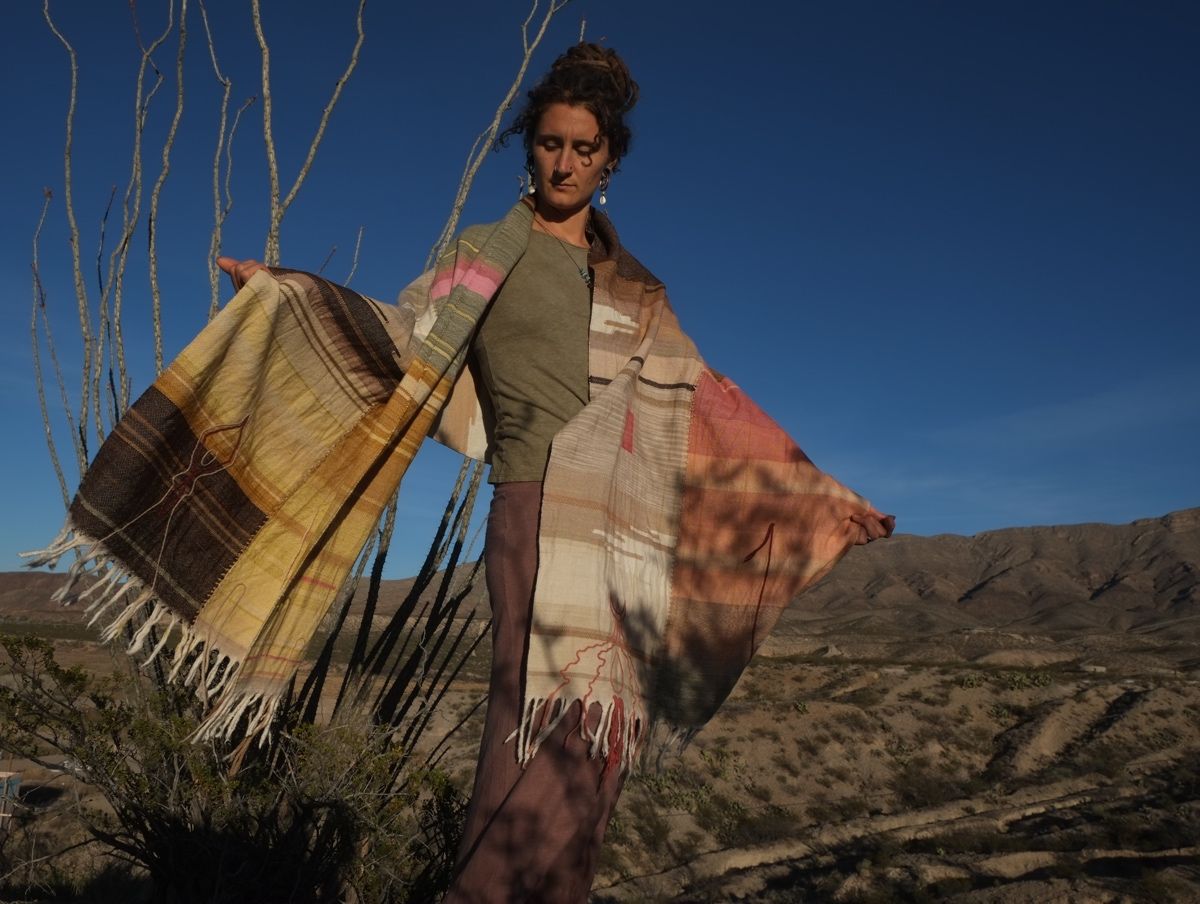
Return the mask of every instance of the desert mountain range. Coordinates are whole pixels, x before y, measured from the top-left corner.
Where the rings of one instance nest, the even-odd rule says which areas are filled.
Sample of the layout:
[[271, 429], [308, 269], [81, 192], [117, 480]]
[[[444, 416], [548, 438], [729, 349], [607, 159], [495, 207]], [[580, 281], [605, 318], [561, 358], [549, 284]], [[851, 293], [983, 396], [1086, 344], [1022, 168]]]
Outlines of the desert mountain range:
[[[1200, 507], [1121, 525], [1091, 524], [1003, 529], [973, 535], [901, 536], [852, 550], [828, 577], [802, 595], [786, 612], [778, 630], [785, 637], [797, 634], [845, 634], [923, 637], [950, 632], [990, 629], [1058, 636], [1118, 632], [1152, 637], [1159, 642], [1193, 642], [1200, 638]], [[0, 615], [5, 618], [76, 621], [82, 613], [64, 609], [49, 599], [63, 578], [52, 572], [0, 572]], [[394, 613], [411, 585], [411, 580], [384, 581], [378, 616]], [[487, 607], [481, 580], [466, 604]]]
[[1195, 640], [1200, 636], [1200, 507], [1121, 525], [1093, 524], [1003, 529], [973, 535], [901, 536], [852, 551], [829, 577], [800, 597], [791, 608], [786, 621], [815, 628], [921, 634], [976, 628], [995, 628], [1038, 633], [1121, 632], [1155, 635], [1158, 639]]

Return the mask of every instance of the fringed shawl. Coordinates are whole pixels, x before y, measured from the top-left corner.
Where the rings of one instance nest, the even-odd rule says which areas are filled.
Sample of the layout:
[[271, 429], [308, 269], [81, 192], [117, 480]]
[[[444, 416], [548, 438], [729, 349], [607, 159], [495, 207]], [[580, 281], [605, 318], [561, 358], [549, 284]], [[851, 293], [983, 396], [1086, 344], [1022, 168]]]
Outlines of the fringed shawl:
[[[487, 456], [488, 434], [465, 357], [475, 325], [527, 243], [533, 212], [524, 201], [495, 226], [469, 228], [434, 268], [405, 291], [398, 306], [384, 305], [308, 274], [284, 270], [258, 273], [127, 412], [96, 456], [71, 507], [67, 528], [41, 562], [81, 548], [72, 578], [90, 571], [101, 579], [83, 591], [110, 639], [139, 618], [130, 652], [137, 653], [158, 628], [150, 659], [171, 649], [171, 675], [193, 685], [210, 706], [199, 737], [267, 734], [281, 697], [389, 498], [427, 434], [475, 458]], [[867, 510], [867, 502], [818, 470], [795, 444], [730, 381], [708, 368], [680, 327], [662, 285], [623, 248], [607, 219], [597, 214], [589, 263], [595, 274], [589, 343], [590, 403], [555, 436], [544, 484], [533, 620], [526, 670], [524, 715], [515, 732], [518, 758], [525, 763], [575, 700], [601, 707], [598, 727], [581, 726], [594, 752], [626, 767], [647, 740], [684, 742], [712, 716], [791, 598], [827, 571], [853, 543], [852, 514]]]

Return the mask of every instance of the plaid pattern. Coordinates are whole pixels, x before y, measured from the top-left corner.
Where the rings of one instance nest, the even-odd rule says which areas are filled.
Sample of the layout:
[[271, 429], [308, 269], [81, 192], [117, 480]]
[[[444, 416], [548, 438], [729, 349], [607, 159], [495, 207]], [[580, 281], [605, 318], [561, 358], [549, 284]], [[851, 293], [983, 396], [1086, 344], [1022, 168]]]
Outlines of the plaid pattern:
[[505, 274], [523, 253], [532, 219], [528, 206], [516, 208], [478, 245], [460, 243], [439, 261], [437, 282], [421, 310], [388, 307], [308, 274], [283, 270], [258, 273], [126, 413], [89, 468], [69, 512], [67, 531], [38, 560], [51, 563], [72, 548], [84, 551], [59, 597], [69, 599], [79, 576], [90, 571], [100, 577], [90, 609], [110, 640], [143, 615], [130, 652], [140, 652], [156, 626], [162, 635], [151, 659], [175, 639], [171, 676], [192, 684], [212, 704], [198, 736], [266, 733], [278, 702], [380, 514], [443, 406], [464, 358], [470, 333]]
[[[196, 685], [213, 703], [200, 735], [267, 732], [275, 705], [380, 513], [426, 434], [479, 459], [489, 454], [484, 417], [469, 371], [462, 367], [472, 330], [527, 243], [533, 214], [526, 200], [495, 226], [469, 228], [433, 270], [404, 291], [397, 307], [385, 306], [307, 274], [282, 270], [257, 274], [130, 410], [98, 454], [70, 511], [69, 528], [45, 559], [79, 547], [88, 551], [73, 573], [92, 567], [110, 577], [94, 607], [113, 637], [150, 604], [132, 647], [139, 650], [155, 624], [166, 629], [153, 657], [177, 631], [172, 673]], [[522, 720], [514, 732], [519, 760], [525, 763], [574, 700], [601, 705], [600, 726], [587, 733], [593, 754], [627, 766], [648, 739], [685, 741], [714, 713], [790, 598], [827, 571], [853, 542], [852, 514], [868, 504], [822, 472], [734, 384], [707, 368], [677, 322], [662, 285], [622, 248], [607, 218], [597, 214], [590, 260], [595, 276], [589, 346], [590, 403], [555, 437], [544, 485], [537, 576]]]
[[525, 713], [517, 733], [520, 759], [527, 760], [574, 700], [600, 704], [604, 717], [590, 737], [593, 753], [628, 766], [640, 746], [657, 752], [667, 742], [685, 743], [713, 715], [790, 599], [829, 570], [854, 542], [850, 514], [868, 509], [870, 504], [817, 469], [783, 431], [729, 381], [706, 366], [669, 305], [663, 285], [622, 248], [608, 220], [598, 215], [590, 262], [595, 274], [589, 357], [591, 402], [555, 436], [544, 484], [534, 616], [527, 663]]

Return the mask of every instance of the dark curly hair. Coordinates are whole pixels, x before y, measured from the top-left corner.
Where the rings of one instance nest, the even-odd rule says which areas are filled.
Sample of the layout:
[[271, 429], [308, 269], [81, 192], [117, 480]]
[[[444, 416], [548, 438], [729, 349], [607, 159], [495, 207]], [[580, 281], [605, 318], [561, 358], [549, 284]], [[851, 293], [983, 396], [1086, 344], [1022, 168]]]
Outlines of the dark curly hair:
[[528, 92], [526, 104], [511, 124], [497, 139], [496, 148], [506, 145], [510, 136], [521, 135], [528, 159], [532, 161], [532, 146], [537, 126], [544, 111], [552, 104], [563, 103], [584, 107], [594, 115], [600, 127], [600, 134], [607, 140], [614, 171], [617, 163], [628, 153], [632, 135], [624, 117], [637, 103], [639, 90], [625, 63], [614, 50], [592, 43], [582, 42], [571, 47], [556, 59], [544, 77]]

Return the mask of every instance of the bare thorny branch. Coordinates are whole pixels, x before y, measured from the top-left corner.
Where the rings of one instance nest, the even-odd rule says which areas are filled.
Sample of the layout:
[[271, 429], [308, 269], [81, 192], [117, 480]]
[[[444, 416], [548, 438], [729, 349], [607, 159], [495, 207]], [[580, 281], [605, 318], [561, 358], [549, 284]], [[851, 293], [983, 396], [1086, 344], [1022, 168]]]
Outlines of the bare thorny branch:
[[65, 48], [69, 56], [71, 77], [68, 107], [65, 120], [64, 159], [64, 206], [68, 222], [77, 306], [83, 341], [82, 381], [78, 430], [71, 429], [80, 474], [87, 466], [86, 436], [87, 413], [90, 408], [89, 398], [90, 374], [94, 352], [88, 299], [82, 272], [80, 234], [75, 215], [73, 198], [72, 160], [73, 130], [78, 92], [78, 60], [74, 48], [56, 26], [50, 14], [49, 0], [44, 0], [43, 13], [50, 30]]
[[[163, 83], [165, 77], [153, 62], [152, 54], [166, 41], [174, 27], [174, 0], [168, 4], [168, 22], [161, 34], [147, 46], [142, 42], [135, 15], [133, 25], [141, 53], [136, 80], [134, 114], [134, 137], [131, 153], [131, 174], [123, 196], [121, 236], [109, 259], [108, 272], [100, 302], [101, 329], [98, 338], [101, 345], [110, 329], [112, 337], [108, 364], [110, 375], [115, 363], [118, 399], [116, 415], [122, 413], [129, 403], [130, 387], [122, 329], [124, 280], [131, 240], [139, 221], [142, 192], [142, 139], [151, 101]], [[97, 400], [99, 397], [103, 370], [102, 355], [98, 353], [92, 375]], [[154, 69], [156, 81], [149, 93], [144, 90], [147, 66]], [[99, 439], [103, 441], [103, 426], [97, 401], [95, 426]]]
[[208, 263], [210, 286], [210, 299], [209, 320], [215, 315], [218, 305], [219, 269], [215, 263], [221, 247], [221, 233], [224, 221], [222, 210], [220, 184], [220, 161], [225, 140], [229, 103], [232, 90], [232, 80], [221, 72], [210, 27], [204, 0], [198, 0], [199, 7], [214, 75], [222, 88], [217, 139], [213, 162], [212, 181], [214, 224], [210, 240]]
[[362, 239], [365, 227], [360, 225], [357, 235], [352, 258], [351, 268], [346, 277], [344, 284], [349, 286], [358, 268]]
[[553, 17], [568, 4], [571, 0], [551, 0], [532, 40], [529, 39], [529, 27], [538, 9], [540, 0], [533, 0], [530, 11], [521, 28], [523, 56], [514, 79], [504, 97], [496, 109], [490, 124], [478, 137], [473, 145], [448, 218], [426, 261], [426, 267], [430, 267], [448, 244], [456, 229], [475, 177], [486, 155], [495, 142], [504, 115], [510, 107], [522, 83], [534, 53], [541, 42]]
[[176, 108], [161, 153], [161, 169], [152, 189], [149, 213], [147, 218], [149, 271], [154, 339], [155, 373], [160, 373], [163, 368], [163, 349], [161, 315], [161, 293], [158, 280], [157, 225], [158, 208], [161, 192], [170, 171], [170, 157], [183, 111], [184, 97], [184, 82], [183, 71], [187, 34], [186, 21], [188, 0], [180, 0], [176, 78]]
[[335, 244], [331, 246], [331, 247], [325, 258], [315, 272], [318, 275], [322, 275], [325, 269], [336, 253], [337, 249], [337, 245]]
[[[49, 28], [68, 53], [71, 78], [68, 106], [65, 118], [64, 158], [64, 205], [68, 223], [78, 315], [83, 351], [78, 421], [71, 417], [68, 404], [64, 406], [71, 429], [78, 473], [83, 474], [88, 464], [87, 435], [93, 431], [101, 443], [105, 436], [102, 387], [106, 361], [106, 339], [110, 344], [107, 357], [110, 387], [114, 382], [112, 359], [116, 360], [117, 402], [108, 407], [110, 425], [128, 403], [129, 385], [120, 320], [123, 280], [130, 240], [136, 227], [141, 195], [141, 140], [150, 101], [164, 79], [155, 66], [158, 78], [154, 88], [144, 97], [144, 78], [147, 65], [153, 66], [151, 55], [167, 38], [174, 26], [174, 0], [168, 3], [168, 23], [162, 34], [147, 48], [138, 41], [142, 49], [135, 98], [135, 137], [132, 154], [132, 173], [123, 199], [123, 225], [121, 237], [110, 258], [107, 279], [101, 279], [98, 327], [94, 328], [83, 274], [80, 232], [75, 214], [72, 157], [74, 121], [77, 106], [79, 70], [76, 51], [51, 17], [49, 0], [44, 0], [43, 15]], [[101, 248], [108, 216], [107, 208], [101, 223]], [[35, 377], [39, 382], [39, 392], [44, 392], [39, 371]], [[41, 302], [45, 319], [44, 296]]]
[[[103, 298], [105, 294], [105, 282], [103, 274], [103, 263], [108, 221], [116, 195], [117, 185], [113, 183], [104, 212], [100, 220], [97, 250], [95, 263], [98, 297]], [[106, 406], [109, 416], [109, 423], [116, 424], [119, 401], [111, 366], [108, 370], [109, 393], [105, 395]], [[106, 309], [102, 306], [100, 324], [98, 331], [102, 341], [112, 342], [111, 324], [108, 318]], [[98, 354], [98, 367], [103, 357], [102, 354]]]
[[[365, 227], [360, 226], [358, 230], [352, 258], [351, 268], [347, 276], [343, 281], [342, 285], [349, 286], [358, 266], [362, 238]], [[325, 258], [316, 272], [318, 275], [322, 274], [333, 258], [338, 250], [338, 246], [334, 243], [331, 247]]]
[[[140, 218], [143, 176], [142, 167], [142, 141], [151, 101], [166, 79], [153, 60], [153, 53], [166, 41], [174, 27], [175, 4], [172, 0], [168, 4], [168, 21], [161, 34], [148, 46], [143, 44], [137, 22], [135, 7], [131, 4], [134, 28], [142, 54], [139, 65], [135, 98], [134, 140], [132, 154], [132, 170], [123, 205], [123, 229], [121, 241], [110, 260], [108, 289], [112, 291], [113, 344], [117, 366], [120, 396], [118, 413], [122, 413], [128, 405], [130, 392], [122, 329], [122, 317], [124, 277], [131, 239]], [[154, 86], [143, 100], [144, 80], [147, 66], [152, 67], [156, 77]], [[167, 140], [173, 142], [174, 126]], [[114, 282], [114, 262], [120, 259], [116, 266]], [[165, 149], [163, 154], [169, 154], [169, 149]]]
[[[210, 57], [215, 77], [222, 88], [222, 95], [216, 145], [213, 159], [212, 180], [214, 223], [211, 234], [208, 261], [210, 292], [209, 320], [216, 316], [219, 306], [219, 293], [220, 271], [216, 261], [221, 249], [223, 226], [232, 208], [233, 202], [230, 187], [232, 168], [232, 144], [242, 115], [256, 99], [256, 95], [249, 97], [235, 113], [232, 125], [227, 130], [228, 110], [233, 81], [221, 71], [218, 60], [204, 0], [198, 0]], [[223, 154], [226, 161], [223, 186], [224, 202], [222, 200], [221, 161]]]
[[364, 39], [363, 16], [366, 0], [359, 0], [356, 18], [357, 35], [346, 69], [336, 82], [332, 95], [324, 109], [302, 165], [288, 193], [281, 200], [281, 188], [272, 121], [272, 100], [270, 80], [270, 50], [262, 27], [260, 0], [252, 0], [251, 8], [255, 34], [260, 48], [264, 131], [270, 188], [270, 223], [264, 253], [264, 262], [271, 267], [280, 263], [280, 230], [283, 217], [295, 199], [309, 173], [333, 111], [347, 82], [357, 66], [360, 52]]
[[44, 202], [33, 237], [32, 254], [33, 303], [31, 325], [33, 361], [39, 406], [52, 465], [56, 475], [65, 508], [70, 505], [70, 495], [65, 477], [53, 438], [40, 357], [40, 345], [38, 337], [38, 327], [39, 313], [44, 325], [46, 339], [70, 432], [79, 442], [54, 344], [49, 321], [45, 309], [45, 291], [40, 278], [39, 247], [41, 233], [52, 196], [48, 188], [44, 193]]
[[220, 271], [216, 263], [221, 247], [221, 229], [233, 206], [233, 198], [231, 190], [231, 177], [233, 164], [232, 151], [232, 144], [242, 117], [246, 110], [257, 100], [257, 96], [250, 96], [236, 112], [225, 141], [225, 171], [223, 188], [224, 202], [215, 221], [210, 248], [210, 284], [211, 294], [209, 316], [210, 321], [218, 311], [219, 292], [218, 287]]

